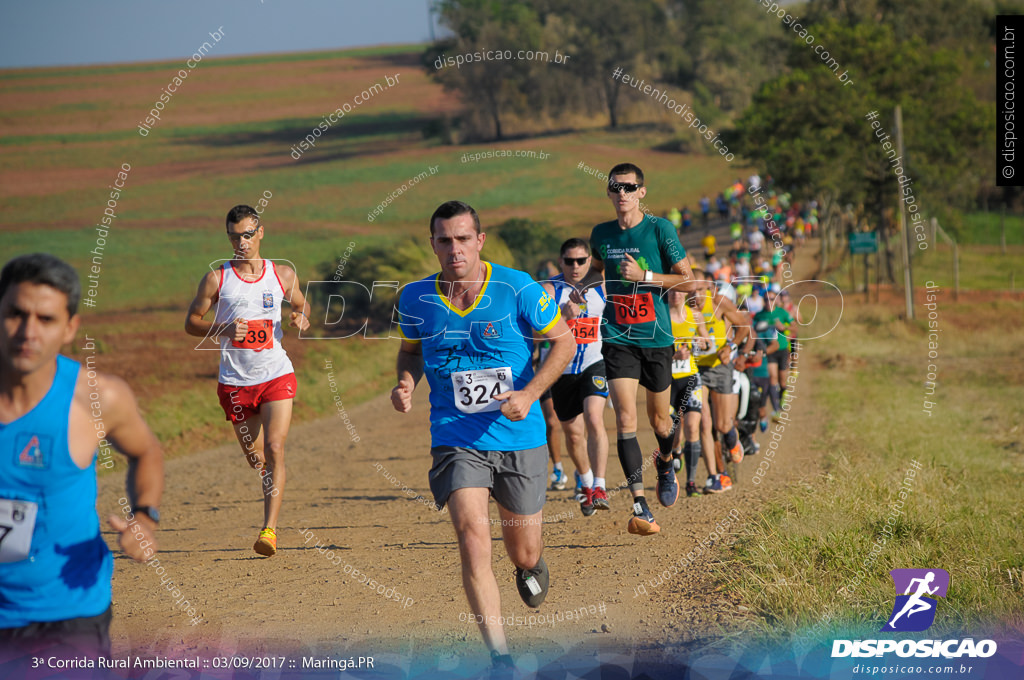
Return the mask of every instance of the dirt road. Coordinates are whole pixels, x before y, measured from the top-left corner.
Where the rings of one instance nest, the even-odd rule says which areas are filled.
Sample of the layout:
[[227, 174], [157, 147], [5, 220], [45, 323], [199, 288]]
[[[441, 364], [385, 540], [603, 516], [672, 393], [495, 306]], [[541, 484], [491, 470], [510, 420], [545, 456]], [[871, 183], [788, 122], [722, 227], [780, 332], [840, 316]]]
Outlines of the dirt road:
[[[118, 557], [114, 576], [114, 655], [190, 656], [248, 652], [306, 657], [331, 653], [389, 659], [400, 669], [411, 660], [434, 668], [482, 662], [482, 644], [462, 592], [458, 553], [448, 515], [432, 508], [428, 486], [429, 452], [427, 385], [416, 392], [412, 414], [395, 413], [386, 394], [345, 412], [353, 431], [338, 416], [293, 428], [286, 447], [288, 478], [276, 557], [262, 559], [250, 549], [263, 519], [259, 480], [235, 445], [198, 452], [168, 461], [158, 568]], [[544, 525], [545, 556], [553, 578], [548, 598], [539, 611], [526, 609], [516, 594], [512, 567], [500, 543], [500, 526], [494, 525], [494, 569], [499, 578], [504, 615], [550, 617], [552, 621], [523, 618], [506, 628], [513, 654], [549, 658], [571, 647], [669, 657], [702, 638], [741, 626], [748, 614], [717, 589], [708, 568], [728, 555], [726, 544], [780, 488], [817, 475], [819, 454], [813, 446], [822, 422], [814, 404], [816, 362], [813, 343], [802, 353], [791, 422], [785, 427], [777, 453], [756, 486], [751, 478], [765, 455], [749, 456], [740, 466], [733, 492], [679, 500], [671, 510], [657, 506], [651, 467], [644, 476], [662, 532], [644, 539], [627, 533], [628, 492], [614, 490], [624, 479], [614, 450], [614, 416], [608, 408], [605, 420], [612, 446], [607, 470], [612, 510], [583, 518], [570, 490], [549, 492]], [[100, 480], [101, 517], [115, 510], [124, 484], [118, 474]], [[640, 442], [647, 453], [657, 446], [649, 427], [641, 427]], [[299, 385], [301, 390], [327, 390], [326, 371], [320, 384]], [[765, 452], [770, 438], [758, 435]], [[210, 382], [210, 408], [217, 407]]]

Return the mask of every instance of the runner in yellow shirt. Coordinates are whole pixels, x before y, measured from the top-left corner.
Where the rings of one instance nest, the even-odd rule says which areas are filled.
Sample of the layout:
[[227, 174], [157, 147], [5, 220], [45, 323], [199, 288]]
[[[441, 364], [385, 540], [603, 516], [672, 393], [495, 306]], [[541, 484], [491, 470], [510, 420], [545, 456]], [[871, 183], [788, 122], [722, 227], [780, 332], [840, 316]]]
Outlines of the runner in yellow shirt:
[[[674, 409], [675, 430], [672, 455], [675, 469], [680, 471], [682, 459], [686, 461], [687, 472], [686, 495], [691, 496], [701, 495], [695, 481], [697, 465], [702, 453], [700, 437], [704, 403], [702, 386], [699, 371], [692, 351], [695, 344], [699, 350], [706, 350], [711, 344], [703, 316], [686, 304], [687, 295], [680, 291], [674, 290], [668, 292], [675, 351], [672, 366], [671, 402]], [[715, 471], [714, 450], [703, 452], [708, 470]], [[706, 417], [710, 425], [710, 413]]]

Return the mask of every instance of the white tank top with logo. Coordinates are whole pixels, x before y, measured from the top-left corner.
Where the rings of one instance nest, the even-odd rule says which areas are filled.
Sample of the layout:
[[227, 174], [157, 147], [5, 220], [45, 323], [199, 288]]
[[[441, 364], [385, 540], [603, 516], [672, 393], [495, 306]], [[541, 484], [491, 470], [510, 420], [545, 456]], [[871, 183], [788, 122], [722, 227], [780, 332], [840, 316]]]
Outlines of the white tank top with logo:
[[241, 343], [223, 335], [220, 339], [221, 357], [218, 380], [222, 384], [234, 386], [249, 386], [267, 382], [293, 372], [293, 367], [282, 345], [281, 305], [285, 292], [273, 261], [263, 260], [263, 271], [255, 281], [246, 281], [239, 276], [229, 260], [218, 270], [220, 281], [214, 324], [220, 325], [241, 318], [249, 322], [245, 339]]
[[[585, 369], [603, 359], [601, 348], [602, 344], [600, 328], [606, 301], [602, 284], [586, 288], [583, 298], [585, 302], [580, 305], [581, 315], [575, 319], [567, 320], [567, 324], [573, 332], [577, 344], [575, 354], [562, 373], [568, 375], [577, 375]], [[559, 307], [569, 301], [573, 286], [565, 281], [561, 274], [550, 280], [555, 292], [554, 298]]]

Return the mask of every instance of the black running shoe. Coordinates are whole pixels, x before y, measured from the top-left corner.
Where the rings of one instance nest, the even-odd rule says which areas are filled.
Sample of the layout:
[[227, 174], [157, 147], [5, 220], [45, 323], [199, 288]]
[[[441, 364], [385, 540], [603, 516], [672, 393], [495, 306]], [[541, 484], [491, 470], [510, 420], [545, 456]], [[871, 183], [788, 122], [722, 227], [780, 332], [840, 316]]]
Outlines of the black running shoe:
[[513, 680], [516, 668], [510, 654], [501, 655], [497, 654], [493, 649], [491, 655], [492, 664], [489, 676], [490, 680]]
[[583, 487], [580, 499], [579, 499], [582, 514], [586, 517], [592, 516], [595, 512], [594, 497], [594, 492], [592, 488], [587, 487]]
[[516, 584], [519, 594], [526, 605], [532, 608], [538, 608], [545, 599], [549, 585], [549, 571], [542, 556], [534, 568], [526, 570], [516, 567]]

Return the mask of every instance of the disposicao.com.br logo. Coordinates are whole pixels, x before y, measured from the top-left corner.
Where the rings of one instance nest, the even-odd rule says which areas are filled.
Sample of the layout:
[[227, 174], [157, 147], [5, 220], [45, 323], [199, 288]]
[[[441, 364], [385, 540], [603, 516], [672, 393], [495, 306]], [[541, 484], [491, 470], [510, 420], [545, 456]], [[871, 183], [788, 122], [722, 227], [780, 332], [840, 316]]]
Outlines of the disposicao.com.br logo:
[[[918, 632], [926, 630], [934, 622], [938, 600], [934, 597], [945, 598], [950, 582], [950, 574], [942, 569], [895, 569], [890, 572], [897, 592], [891, 616], [879, 632]], [[982, 640], [976, 643], [972, 638], [960, 640], [898, 640], [887, 639], [865, 640], [834, 640], [831, 657], [879, 657], [894, 652], [900, 657], [932, 657], [957, 658], [965, 656], [972, 658], [985, 658], [993, 656], [998, 649], [994, 640]]]

